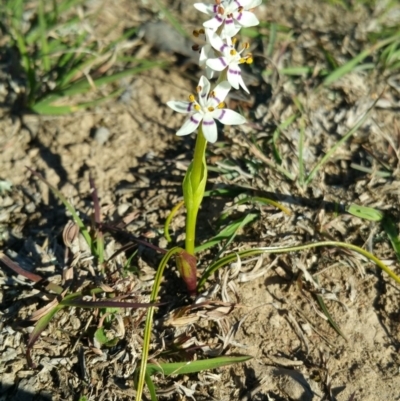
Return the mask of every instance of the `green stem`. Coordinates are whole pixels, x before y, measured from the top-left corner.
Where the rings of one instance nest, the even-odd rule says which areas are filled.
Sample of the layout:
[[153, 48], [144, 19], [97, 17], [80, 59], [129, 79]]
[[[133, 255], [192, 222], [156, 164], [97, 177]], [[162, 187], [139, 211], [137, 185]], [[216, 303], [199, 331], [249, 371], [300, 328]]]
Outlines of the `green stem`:
[[[190, 179], [191, 181], [191, 186], [194, 190], [199, 187], [200, 183], [202, 179], [203, 169], [203, 162], [205, 155], [205, 151], [207, 142], [203, 134], [201, 124], [197, 136], [193, 161], [193, 166]], [[188, 253], [194, 255], [195, 245], [195, 234], [198, 210], [200, 208], [193, 203], [195, 202], [191, 202], [191, 204], [186, 204], [187, 213], [186, 224], [186, 233], [185, 248]], [[197, 202], [194, 203], [198, 204]]]

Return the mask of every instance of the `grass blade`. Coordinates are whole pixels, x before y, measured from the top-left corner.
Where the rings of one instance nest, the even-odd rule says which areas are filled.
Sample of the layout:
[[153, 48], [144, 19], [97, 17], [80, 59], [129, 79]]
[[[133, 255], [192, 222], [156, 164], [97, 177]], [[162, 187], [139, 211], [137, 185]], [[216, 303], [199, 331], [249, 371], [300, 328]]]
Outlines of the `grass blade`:
[[[122, 93], [123, 89], [119, 89], [104, 97], [96, 99], [91, 101], [79, 103], [71, 105], [58, 105], [60, 106], [49, 104], [48, 102], [48, 98], [45, 99], [45, 101], [36, 103], [35, 105], [31, 107], [31, 110], [39, 114], [52, 115], [59, 115], [68, 114], [91, 107], [93, 107], [109, 100], [116, 97]], [[51, 97], [54, 101], [62, 99], [62, 96], [58, 97]]]
[[48, 39], [48, 34], [46, 24], [45, 12], [44, 7], [44, 0], [39, 0], [38, 12], [39, 28], [40, 34], [41, 52], [43, 67], [46, 72], [50, 71], [49, 51], [49, 47], [47, 37]]
[[44, 279], [43, 278], [43, 277], [36, 274], [28, 271], [19, 266], [19, 265], [2, 252], [0, 250], [0, 261], [5, 265], [16, 273], [34, 282], [38, 282]]
[[[95, 227], [96, 233], [96, 248], [98, 263], [102, 266], [104, 262], [104, 240], [103, 233], [101, 229], [101, 221], [102, 223], [101, 214], [101, 208], [96, 186], [91, 174], [89, 178], [90, 187], [94, 209], [94, 217], [96, 228]], [[103, 266], [101, 269], [103, 270]]]
[[279, 138], [282, 131], [292, 124], [300, 115], [301, 114], [294, 114], [290, 116], [276, 128], [273, 134], [272, 141], [272, 145], [273, 153], [278, 164], [281, 165], [282, 161], [282, 159], [279, 152], [277, 144]]
[[400, 263], [400, 238], [398, 234], [396, 224], [392, 216], [385, 216], [382, 222], [382, 225], [384, 230], [388, 236], [397, 257], [397, 259]]
[[302, 187], [304, 184], [305, 171], [304, 166], [304, 157], [303, 159], [304, 153], [304, 142], [305, 126], [305, 122], [303, 116], [300, 121], [300, 126], [299, 147], [299, 175], [298, 180], [299, 178], [299, 183]]
[[[72, 307], [76, 307], [88, 309], [107, 308], [129, 308], [136, 309], [143, 308], [156, 307], [161, 304], [140, 303], [134, 302], [125, 302], [109, 300], [86, 301], [81, 298], [75, 298], [71, 299], [66, 297], [63, 301], [60, 302], [60, 305]], [[70, 295], [76, 295], [75, 293]], [[77, 294], [80, 296], [82, 294]]]
[[371, 106], [358, 121], [339, 141], [335, 144], [317, 164], [312, 170], [308, 176], [305, 181], [305, 185], [307, 185], [311, 182], [315, 175], [318, 171], [328, 160], [341, 145], [345, 142], [362, 126], [369, 116], [371, 112], [379, 100], [381, 96], [379, 96], [374, 102]]
[[335, 241], [324, 241], [288, 247], [268, 247], [256, 248], [231, 254], [224, 257], [211, 264], [204, 272], [198, 283], [198, 292], [203, 287], [207, 279], [219, 269], [237, 260], [237, 254], [241, 259], [265, 253], [268, 254], [279, 254], [283, 253], [294, 252], [321, 247], [338, 247], [352, 250], [362, 255], [374, 263], [386, 273], [395, 281], [400, 285], [400, 277], [398, 276], [376, 256], [361, 248], [352, 244]]
[[339, 327], [333, 319], [328, 310], [325, 304], [323, 299], [320, 295], [316, 295], [317, 300], [324, 314], [327, 318], [329, 323], [336, 332], [347, 341], [347, 339], [346, 337], [340, 329]]
[[180, 23], [173, 15], [170, 11], [168, 7], [164, 6], [162, 2], [159, 0], [155, 0], [155, 2], [168, 21], [175, 29], [177, 31], [183, 36], [189, 38], [190, 38], [190, 36], [183, 27]]
[[154, 364], [148, 364], [147, 367], [146, 373], [150, 375], [157, 373], [161, 373], [165, 376], [187, 374], [196, 373], [205, 370], [215, 369], [236, 363], [240, 363], [245, 362], [253, 358], [252, 356], [244, 355], [242, 356], [224, 356], [203, 360], [199, 360], [187, 362], [166, 363]]
[[184, 205], [184, 199], [177, 204], [175, 205], [169, 214], [165, 222], [164, 227], [164, 235], [169, 244], [171, 241], [172, 243], [172, 240], [169, 233], [169, 227], [171, 222], [173, 218], [181, 207]]
[[271, 23], [269, 32], [270, 32], [269, 36], [268, 45], [266, 51], [267, 58], [268, 57], [272, 57], [274, 49], [277, 36], [277, 24], [275, 23]]
[[151, 401], [157, 401], [157, 396], [155, 386], [153, 381], [152, 380], [150, 375], [146, 372], [145, 379], [145, 381], [148, 387], [150, 393]]
[[331, 85], [332, 83], [341, 78], [355, 69], [357, 65], [361, 62], [367, 57], [373, 53], [377, 50], [395, 41], [399, 41], [399, 33], [392, 36], [373, 45], [367, 49], [362, 52], [351, 60], [340, 67], [326, 77], [324, 81], [324, 85], [327, 86]]
[[[152, 68], [165, 68], [168, 64], [164, 62], [143, 62], [142, 65], [119, 72], [108, 76], [103, 77], [93, 80], [93, 83], [97, 89], [98, 88], [106, 84], [112, 83], [120, 79], [124, 78], [128, 76], [137, 74], [141, 72], [146, 71]], [[73, 84], [72, 84], [66, 88], [58, 90], [55, 94], [63, 97], [66, 96], [71, 96], [83, 93], [92, 88], [92, 83], [85, 79], [83, 79]]]
[[345, 211], [350, 214], [354, 216], [362, 218], [371, 221], [381, 221], [384, 217], [384, 213], [376, 209], [370, 207], [355, 205], [357, 204], [352, 204], [345, 207]]
[[195, 252], [197, 253], [205, 250], [211, 247], [216, 245], [222, 241], [227, 239], [230, 243], [241, 228], [253, 221], [260, 215], [258, 214], [250, 213], [230, 224], [219, 232], [219, 233], [208, 241], [203, 244], [196, 247]]
[[279, 209], [283, 212], [288, 215], [292, 215], [291, 211], [279, 203], [275, 201], [268, 198], [261, 197], [257, 197], [257, 196], [253, 197], [249, 196], [251, 197], [246, 197], [236, 202], [235, 201], [235, 206], [244, 204], [245, 203], [259, 203], [265, 205], [270, 205], [275, 207]]
[[60, 310], [65, 306], [60, 305], [56, 305], [53, 309], [40, 319], [38, 321], [29, 337], [27, 345], [26, 356], [28, 363], [29, 367], [35, 367], [32, 360], [31, 355], [31, 350], [33, 346], [36, 342], [51, 320], [56, 314]]
[[[146, 377], [147, 369], [147, 361], [149, 353], [153, 318], [154, 312], [154, 306], [152, 305], [148, 310], [146, 319], [143, 342], [142, 355], [140, 366], [139, 374], [138, 375], [136, 401], [142, 401], [143, 390]], [[177, 253], [182, 251], [183, 249], [178, 247], [174, 247], [165, 254], [158, 267], [155, 277], [150, 298], [150, 303], [156, 302], [164, 270], [168, 262], [173, 255]]]

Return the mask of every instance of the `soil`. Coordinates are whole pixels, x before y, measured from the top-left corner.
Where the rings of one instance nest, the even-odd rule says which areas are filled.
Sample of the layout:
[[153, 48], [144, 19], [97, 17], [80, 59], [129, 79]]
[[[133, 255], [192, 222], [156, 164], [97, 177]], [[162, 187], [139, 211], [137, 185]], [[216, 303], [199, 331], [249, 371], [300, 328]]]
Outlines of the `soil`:
[[[219, 218], [224, 210], [232, 220], [254, 213], [255, 220], [240, 231], [227, 248], [220, 244], [199, 254], [199, 275], [215, 259], [232, 252], [263, 246], [290, 246], [331, 239], [360, 246], [374, 254], [399, 276], [400, 265], [381, 224], [334, 211], [353, 203], [382, 210], [399, 231], [400, 201], [400, 91], [398, 70], [380, 68], [375, 52], [370, 55], [374, 70], [357, 69], [325, 87], [319, 71], [328, 67], [321, 46], [341, 65], [369, 46], [368, 33], [399, 24], [400, 6], [384, 15], [384, 2], [355, 6], [352, 11], [320, 1], [278, 1], [261, 5], [256, 12], [260, 21], [275, 22], [279, 28], [274, 50], [267, 55], [269, 28], [261, 26], [262, 37], [253, 44], [254, 65], [247, 72], [251, 99], [233, 95], [227, 103], [252, 121], [242, 127], [225, 127], [216, 145], [209, 145], [207, 158], [210, 169], [208, 189], [237, 188], [242, 194], [274, 199], [290, 210], [290, 216], [279, 209], [254, 202], [238, 205], [233, 197], [207, 196], [199, 216], [198, 243], [203, 243], [217, 234], [225, 223]], [[194, 149], [194, 136], [175, 137], [183, 118], [165, 105], [169, 99], [184, 99], [193, 92], [201, 72], [183, 44], [177, 52], [174, 40], [149, 34], [148, 27], [139, 36], [129, 40], [132, 56], [169, 61], [169, 68], [151, 70], [117, 83], [125, 90], [119, 98], [89, 110], [66, 116], [37, 116], [13, 108], [11, 61], [3, 58], [0, 85], [2, 101], [0, 124], [0, 237], [2, 262], [5, 255], [24, 269], [62, 287], [69, 280], [71, 292], [102, 285], [139, 302], [148, 302], [160, 254], [142, 244], [129, 266], [130, 250], [111, 257], [121, 246], [132, 243], [129, 234], [162, 248], [170, 247], [163, 235], [165, 218], [182, 198], [181, 183]], [[400, 400], [400, 286], [365, 257], [336, 246], [282, 254], [272, 254], [236, 261], [210, 277], [198, 301], [189, 298], [174, 266], [170, 266], [163, 281], [151, 344], [150, 361], [203, 359], [223, 355], [251, 355], [249, 362], [195, 374], [154, 378], [160, 399], [183, 400], [322, 400], [353, 401]], [[85, 395], [88, 400], [134, 400], [134, 371], [140, 362], [145, 310], [121, 309], [106, 327], [109, 338], [119, 340], [108, 347], [99, 343], [93, 333], [105, 318], [91, 309], [67, 308], [57, 313], [30, 351], [36, 368], [29, 367], [26, 356], [27, 342], [34, 325], [31, 315], [55, 298], [42, 283], [35, 283], [0, 264], [0, 400], [78, 400]], [[145, 1], [120, 0], [112, 2], [89, 1], [81, 11], [96, 16], [90, 23], [95, 36], [109, 43], [128, 28], [165, 23], [167, 15]], [[77, 210], [89, 226], [94, 214], [90, 177], [95, 181], [103, 221], [113, 227], [123, 227], [118, 233], [106, 231], [106, 270], [89, 257], [83, 240], [75, 248], [67, 246], [63, 234], [72, 217], [53, 193], [28, 167], [43, 175]], [[304, 160], [306, 173], [337, 143], [370, 107], [374, 106], [364, 124], [333, 155], [307, 186], [301, 185], [298, 151], [304, 128]], [[191, 2], [170, 1], [167, 9], [180, 19], [188, 33], [200, 24]], [[277, 141], [282, 166], [297, 178], [291, 181], [269, 165], [274, 158], [272, 146], [277, 127], [294, 114], [302, 114], [287, 128], [283, 128]], [[172, 221], [171, 232], [175, 244], [184, 245], [184, 214], [180, 211]], [[310, 66], [311, 73], [294, 76], [278, 74], [276, 68]], [[194, 302], [207, 304], [180, 320], [178, 311]], [[321, 298], [341, 333], [334, 329], [320, 309]]]

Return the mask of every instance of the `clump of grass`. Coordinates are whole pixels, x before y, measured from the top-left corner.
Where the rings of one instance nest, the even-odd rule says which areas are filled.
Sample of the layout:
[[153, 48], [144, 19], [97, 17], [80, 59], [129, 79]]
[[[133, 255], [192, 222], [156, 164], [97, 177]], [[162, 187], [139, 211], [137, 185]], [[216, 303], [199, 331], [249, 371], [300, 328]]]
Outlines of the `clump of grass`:
[[[81, 19], [73, 10], [85, 2], [81, 0], [67, 0], [47, 2], [43, 0], [39, 0], [36, 7], [28, 10], [28, 4], [22, 0], [5, 1], [1, 24], [2, 30], [9, 36], [11, 46], [17, 50], [25, 81], [25, 88], [20, 100], [22, 107], [32, 112], [49, 115], [71, 113], [98, 104], [121, 94], [122, 88], [115, 89], [105, 96], [97, 90], [104, 85], [113, 83], [124, 77], [131, 76], [155, 67], [162, 67], [163, 63], [137, 59], [123, 54], [121, 49], [127, 38], [134, 33], [135, 29], [129, 30], [114, 41], [106, 45], [101, 45], [83, 26]], [[87, 101], [75, 100], [80, 95], [85, 94], [91, 90], [95, 99]]]

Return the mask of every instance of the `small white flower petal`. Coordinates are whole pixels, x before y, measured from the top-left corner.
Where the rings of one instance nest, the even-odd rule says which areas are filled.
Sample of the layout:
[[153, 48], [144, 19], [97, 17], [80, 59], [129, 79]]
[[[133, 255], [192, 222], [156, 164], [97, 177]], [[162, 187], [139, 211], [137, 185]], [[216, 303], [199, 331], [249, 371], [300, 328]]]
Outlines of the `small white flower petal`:
[[213, 118], [209, 117], [205, 117], [202, 123], [202, 128], [203, 134], [206, 140], [211, 143], [215, 143], [217, 139], [217, 127], [215, 122]]
[[219, 57], [221, 58], [216, 58], [207, 60], [206, 65], [210, 68], [215, 71], [221, 71], [225, 69], [228, 65], [228, 60], [224, 57]]
[[213, 99], [215, 99], [217, 105], [223, 102], [231, 89], [231, 86], [229, 82], [227, 81], [223, 81], [217, 85], [214, 90], [214, 95]]
[[221, 26], [224, 21], [224, 19], [217, 15], [213, 18], [204, 22], [203, 25], [205, 28], [210, 29], [213, 31], [215, 31]]
[[201, 76], [199, 82], [198, 86], [202, 89], [201, 90], [199, 94], [199, 104], [203, 107], [204, 107], [207, 101], [208, 95], [210, 91], [210, 88], [211, 86], [209, 81], [205, 76]]
[[217, 120], [226, 125], [238, 125], [242, 124], [246, 122], [246, 120], [243, 116], [236, 112], [232, 110], [228, 109], [217, 109], [212, 112], [212, 114], [213, 118], [217, 119]]
[[205, 44], [202, 48], [200, 54], [199, 60], [199, 64], [200, 66], [204, 66], [205, 65], [207, 60], [213, 57], [215, 57], [215, 53], [214, 50], [210, 44]]
[[230, 65], [227, 74], [227, 79], [233, 88], [238, 89], [239, 89], [239, 87], [241, 72], [240, 68], [237, 67], [237, 65]]
[[241, 12], [234, 15], [234, 18], [241, 26], [246, 27], [250, 27], [255, 26], [259, 24], [259, 20], [257, 18], [254, 14], [254, 13], [246, 11]]
[[167, 104], [170, 108], [177, 112], [185, 114], [190, 113], [192, 110], [192, 105], [190, 102], [184, 101], [168, 101]]
[[224, 25], [224, 26], [220, 34], [220, 37], [223, 39], [227, 39], [236, 36], [242, 27], [239, 23], [235, 22], [232, 24], [228, 25]]
[[250, 93], [247, 87], [244, 82], [241, 73], [238, 78], [239, 84], [239, 85], [242, 89], [248, 93]]
[[223, 51], [221, 50], [224, 46], [224, 43], [220, 36], [211, 30], [207, 28], [206, 33], [206, 37], [211, 46], [218, 51]]
[[202, 119], [202, 115], [199, 113], [195, 113], [190, 116], [184, 123], [181, 128], [177, 131], [176, 135], [178, 136], [182, 136], [190, 134], [196, 130], [196, 129], [199, 125]]
[[214, 77], [215, 73], [215, 71], [209, 67], [207, 65], [205, 68], [206, 77], [209, 79], [212, 79]]
[[201, 3], [195, 3], [194, 6], [197, 10], [208, 15], [213, 16], [215, 12], [214, 9], [214, 5], [207, 4]]
[[228, 81], [232, 86], [234, 88], [239, 90], [239, 86], [248, 93], [250, 93], [244, 82], [241, 74], [241, 70], [239, 66], [237, 64], [235, 65], [231, 63], [231, 64], [228, 70], [227, 77]]

